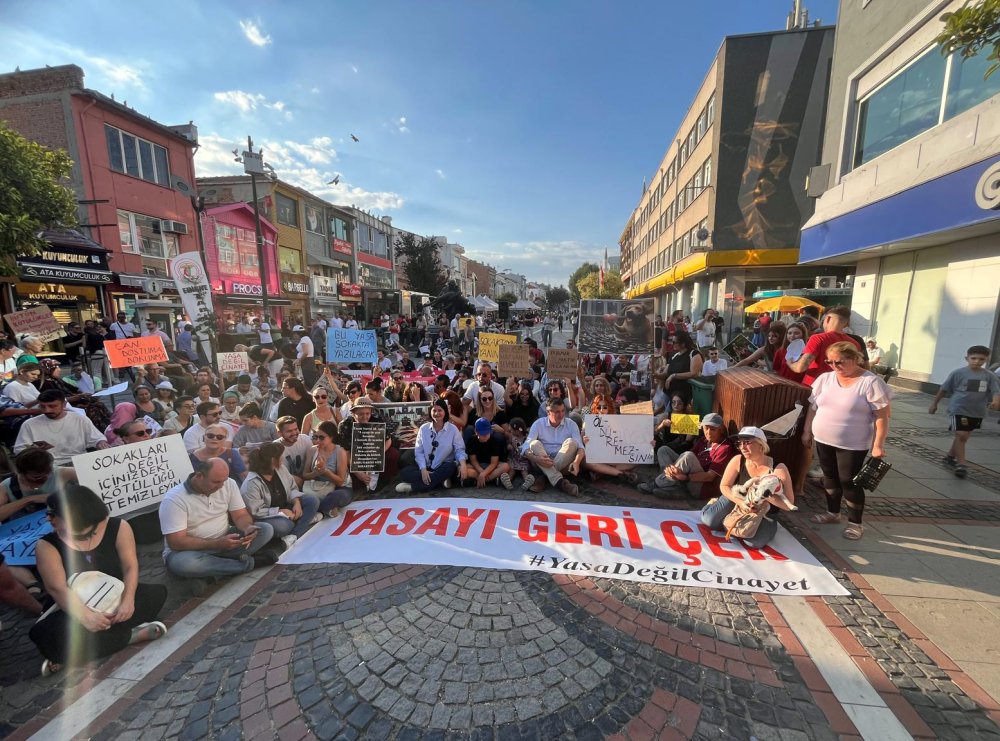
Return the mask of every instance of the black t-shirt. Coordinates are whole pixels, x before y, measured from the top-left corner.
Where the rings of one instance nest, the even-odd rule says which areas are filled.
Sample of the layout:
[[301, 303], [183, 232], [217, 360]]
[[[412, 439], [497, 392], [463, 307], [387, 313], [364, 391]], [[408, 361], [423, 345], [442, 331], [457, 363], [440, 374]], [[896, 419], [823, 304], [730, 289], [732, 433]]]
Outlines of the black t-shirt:
[[623, 377], [629, 378], [631, 373], [635, 370], [635, 366], [630, 361], [624, 366], [617, 362], [613, 365], [610, 372], [614, 379], [620, 383]]
[[315, 408], [315, 404], [311, 397], [305, 396], [297, 401], [294, 401], [287, 397], [282, 398], [278, 405], [277, 412], [277, 417], [289, 415], [296, 419], [300, 429], [301, 429], [304, 417]]
[[[502, 426], [508, 423], [509, 419], [504, 410], [497, 410], [491, 422], [492, 425], [497, 425]], [[474, 406], [470, 413], [467, 422], [467, 427], [473, 427], [476, 421], [479, 417], [475, 412]]]
[[480, 466], [486, 467], [490, 464], [492, 457], [496, 456], [502, 461], [506, 459], [506, 445], [500, 440], [498, 435], [493, 434], [483, 443], [478, 436], [474, 432], [466, 444], [466, 452], [470, 457], [474, 455]]
[[528, 428], [538, 418], [539, 412], [539, 405], [533, 398], [526, 404], [522, 404], [519, 397], [514, 397], [512, 404], [508, 406], [506, 411], [507, 419], [510, 420], [520, 417], [525, 423]]

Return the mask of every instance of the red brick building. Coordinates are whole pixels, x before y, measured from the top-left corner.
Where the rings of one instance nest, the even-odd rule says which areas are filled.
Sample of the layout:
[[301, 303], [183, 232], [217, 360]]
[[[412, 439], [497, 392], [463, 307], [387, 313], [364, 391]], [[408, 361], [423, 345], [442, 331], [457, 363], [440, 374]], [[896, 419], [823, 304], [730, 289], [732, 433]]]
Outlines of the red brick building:
[[[67, 259], [66, 266], [50, 260], [44, 272], [22, 270], [21, 281], [5, 299], [18, 307], [41, 302], [26, 297], [70, 295], [69, 302], [41, 301], [77, 321], [124, 309], [130, 316], [139, 307], [171, 333], [172, 319], [181, 309], [169, 275], [168, 260], [180, 252], [198, 250], [197, 217], [193, 202], [195, 176], [192, 156], [198, 140], [194, 124], [171, 127], [156, 122], [115, 99], [84, 87], [84, 71], [75, 64], [0, 75], [0, 119], [28, 138], [50, 147], [66, 150], [74, 162], [70, 184], [81, 203], [79, 213], [82, 232], [108, 250], [110, 272], [93, 270]], [[38, 278], [49, 282], [39, 290]]]

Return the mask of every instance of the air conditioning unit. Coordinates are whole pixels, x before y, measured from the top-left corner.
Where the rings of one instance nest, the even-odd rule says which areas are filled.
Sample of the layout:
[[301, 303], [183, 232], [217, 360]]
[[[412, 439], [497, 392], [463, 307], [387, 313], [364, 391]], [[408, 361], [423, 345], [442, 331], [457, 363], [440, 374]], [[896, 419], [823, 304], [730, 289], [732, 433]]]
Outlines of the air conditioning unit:
[[185, 223], [171, 220], [162, 220], [162, 230], [165, 232], [180, 234], [184, 235], [188, 234], [188, 227]]
[[815, 289], [831, 289], [837, 287], [837, 276], [829, 275], [827, 276], [816, 276], [815, 281]]

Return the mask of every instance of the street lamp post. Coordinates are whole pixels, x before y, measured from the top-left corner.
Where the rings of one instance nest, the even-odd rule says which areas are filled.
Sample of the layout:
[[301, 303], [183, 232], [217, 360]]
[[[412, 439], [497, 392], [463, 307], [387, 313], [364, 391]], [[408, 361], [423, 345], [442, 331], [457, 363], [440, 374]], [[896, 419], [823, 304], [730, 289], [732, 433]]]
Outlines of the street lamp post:
[[261, 283], [262, 314], [265, 319], [269, 317], [269, 308], [266, 267], [264, 249], [264, 240], [261, 225], [257, 187], [257, 175], [275, 178], [274, 170], [263, 161], [262, 149], [254, 152], [252, 138], [248, 135], [247, 142], [247, 148], [237, 160], [242, 162], [245, 173], [250, 175], [252, 192], [258, 265]]

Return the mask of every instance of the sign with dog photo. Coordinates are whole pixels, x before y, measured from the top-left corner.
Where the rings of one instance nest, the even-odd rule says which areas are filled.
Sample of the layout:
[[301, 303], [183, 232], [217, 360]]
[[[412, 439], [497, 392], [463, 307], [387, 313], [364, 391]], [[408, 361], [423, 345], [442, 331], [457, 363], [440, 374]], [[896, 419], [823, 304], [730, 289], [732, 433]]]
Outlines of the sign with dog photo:
[[638, 354], [651, 355], [654, 351], [654, 335], [653, 320], [655, 315], [654, 300], [650, 298], [633, 300], [587, 299], [581, 301], [577, 340], [577, 350], [582, 353], [606, 353], [630, 355]]

